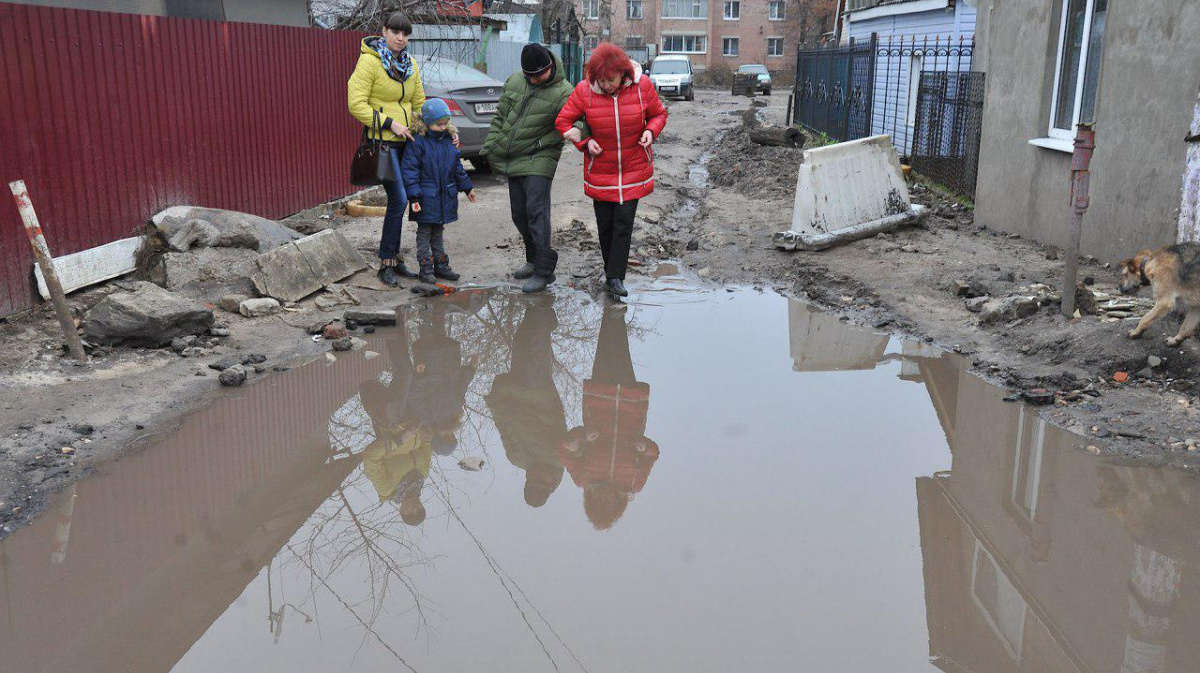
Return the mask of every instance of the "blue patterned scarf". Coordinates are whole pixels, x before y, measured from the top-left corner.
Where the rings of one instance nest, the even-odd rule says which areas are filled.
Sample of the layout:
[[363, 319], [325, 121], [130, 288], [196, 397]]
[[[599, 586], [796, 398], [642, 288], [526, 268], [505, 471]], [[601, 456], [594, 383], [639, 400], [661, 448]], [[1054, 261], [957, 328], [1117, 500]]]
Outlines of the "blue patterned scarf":
[[369, 44], [381, 58], [382, 64], [389, 77], [400, 82], [406, 82], [413, 72], [413, 65], [412, 60], [406, 49], [397, 54], [388, 48], [386, 42], [383, 38], [374, 38]]

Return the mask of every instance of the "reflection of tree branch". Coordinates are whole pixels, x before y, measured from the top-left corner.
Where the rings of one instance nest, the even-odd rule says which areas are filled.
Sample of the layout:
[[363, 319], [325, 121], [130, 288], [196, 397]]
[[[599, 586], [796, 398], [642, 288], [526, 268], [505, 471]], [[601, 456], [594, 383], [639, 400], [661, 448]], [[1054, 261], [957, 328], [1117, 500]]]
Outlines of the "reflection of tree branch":
[[330, 594], [341, 603], [350, 614], [386, 649], [406, 668], [414, 673], [418, 670], [413, 667], [375, 631], [372, 625], [365, 622], [349, 604], [337, 594], [324, 578], [319, 575], [314, 567], [310, 564], [288, 544], [288, 549], [308, 568], [311, 573]]

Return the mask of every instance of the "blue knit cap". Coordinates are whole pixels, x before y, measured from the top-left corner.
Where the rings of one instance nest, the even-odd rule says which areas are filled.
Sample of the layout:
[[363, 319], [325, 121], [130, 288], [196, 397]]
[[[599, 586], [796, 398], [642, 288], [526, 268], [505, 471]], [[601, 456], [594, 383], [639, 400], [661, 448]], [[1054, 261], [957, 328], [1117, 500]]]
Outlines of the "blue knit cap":
[[422, 118], [426, 126], [430, 126], [442, 119], [450, 118], [451, 114], [450, 110], [446, 102], [439, 98], [430, 98], [424, 104], [421, 111]]

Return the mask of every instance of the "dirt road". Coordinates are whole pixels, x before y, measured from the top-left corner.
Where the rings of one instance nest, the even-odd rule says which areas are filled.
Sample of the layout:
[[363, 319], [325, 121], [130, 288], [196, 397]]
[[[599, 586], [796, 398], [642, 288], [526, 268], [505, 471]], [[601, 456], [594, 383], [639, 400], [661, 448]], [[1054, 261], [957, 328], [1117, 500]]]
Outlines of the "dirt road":
[[[1058, 424], [1094, 439], [1095, 452], [1190, 468], [1200, 467], [1200, 458], [1187, 450], [1200, 435], [1194, 383], [1199, 349], [1194, 340], [1167, 350], [1161, 337], [1176, 326], [1166, 320], [1138, 343], [1123, 338], [1126, 326], [1090, 315], [1071, 325], [1047, 307], [1026, 318], [983, 328], [953, 289], [958, 282], [974, 283], [995, 297], [1015, 293], [1035, 282], [1054, 286], [1062, 265], [1039, 246], [976, 228], [971, 213], [920, 189], [913, 197], [931, 203], [935, 212], [923, 226], [817, 254], [775, 252], [770, 236], [790, 223], [798, 150], [755, 147], [739, 129], [747, 101], [721, 92], [701, 91], [694, 102], [671, 102], [668, 126], [657, 147], [657, 190], [641, 204], [634, 246], [636, 262], [630, 282], [633, 291], [659, 260], [679, 260], [696, 284], [748, 285], [804, 298], [838, 312], [844, 321], [917, 336], [972, 357], [979, 374], [1048, 403], [1043, 413]], [[310, 296], [295, 312], [252, 320], [218, 310], [218, 321], [228, 325], [233, 335], [204, 359], [183, 359], [170, 351], [118, 350], [84, 368], [60, 357], [52, 314], [43, 311], [0, 321], [0, 521], [7, 530], [37, 511], [45, 495], [71, 482], [97, 462], [111, 459], [177, 424], [182, 414], [223, 394], [207, 363], [231, 353], [262, 353], [270, 366], [286, 367], [298, 358], [320, 357], [329, 345], [312, 342], [303, 328], [319, 318], [341, 316], [319, 311]], [[461, 220], [447, 232], [447, 246], [464, 284], [509, 285], [508, 272], [523, 262], [519, 239], [508, 216], [507, 189], [499, 178], [475, 173], [481, 203], [460, 207]], [[568, 147], [555, 182], [553, 223], [560, 259], [558, 282], [598, 294], [601, 280], [591, 205], [581, 192], [580, 155]], [[350, 281], [366, 305], [393, 306], [413, 298], [407, 290], [387, 291], [368, 270]], [[377, 239], [379, 218], [333, 218], [332, 222], [369, 258]], [[1082, 268], [1099, 290], [1114, 291], [1115, 272], [1091, 261]], [[759, 114], [777, 123], [783, 120], [786, 97], [774, 96]], [[71, 297], [81, 310], [97, 302], [112, 288], [97, 288]], [[1130, 383], [1111, 382], [1117, 371], [1130, 373]], [[405, 250], [413, 250], [412, 230], [402, 239]], [[1163, 359], [1159, 367], [1146, 369], [1150, 355]]]

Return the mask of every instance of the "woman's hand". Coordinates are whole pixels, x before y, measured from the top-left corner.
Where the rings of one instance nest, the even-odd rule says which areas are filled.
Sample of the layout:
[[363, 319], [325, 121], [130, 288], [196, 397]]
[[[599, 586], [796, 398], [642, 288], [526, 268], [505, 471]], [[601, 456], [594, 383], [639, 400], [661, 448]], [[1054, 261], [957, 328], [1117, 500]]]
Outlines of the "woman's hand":
[[600, 155], [603, 151], [599, 143], [594, 139], [589, 139], [587, 142], [586, 148], [589, 154], [590, 154], [594, 157]]
[[396, 121], [393, 120], [391, 127], [392, 132], [397, 136], [409, 140], [414, 140], [411, 131], [405, 126]]
[[649, 147], [654, 141], [654, 137], [653, 132], [649, 130], [645, 130], [641, 136], [639, 140], [639, 145], [643, 147]]
[[468, 200], [472, 203], [477, 203], [478, 200], [474, 189], [467, 192], [467, 196]]
[[581, 131], [577, 128], [573, 127], [563, 134], [564, 139], [573, 143], [578, 143], [582, 140]]
[[421, 212], [421, 207], [419, 202], [414, 201], [411, 205], [412, 212], [417, 213]]

